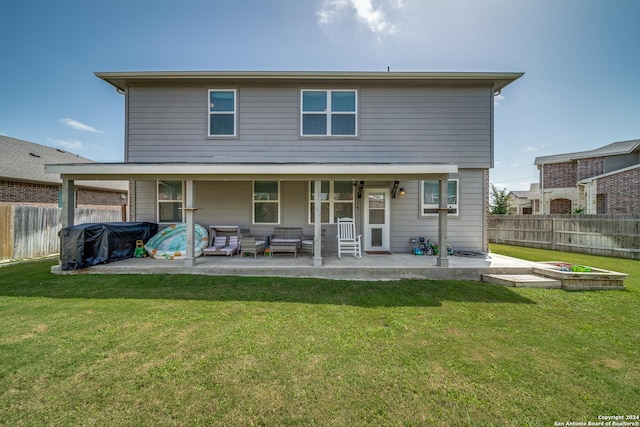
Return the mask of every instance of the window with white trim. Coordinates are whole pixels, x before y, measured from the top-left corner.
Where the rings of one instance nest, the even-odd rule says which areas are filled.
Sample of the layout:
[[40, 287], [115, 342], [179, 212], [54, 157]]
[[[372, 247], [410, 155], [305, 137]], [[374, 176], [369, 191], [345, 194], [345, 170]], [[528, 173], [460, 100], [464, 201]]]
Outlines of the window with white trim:
[[208, 135], [211, 137], [228, 136], [236, 136], [236, 102], [237, 94], [235, 89], [210, 89], [209, 94]]
[[[346, 217], [354, 218], [354, 189], [351, 181], [321, 181], [320, 195], [321, 203], [321, 224], [330, 224], [337, 223], [337, 218]], [[309, 224], [314, 224], [315, 194], [315, 181], [310, 181], [309, 202]]]
[[[440, 185], [438, 180], [426, 180], [421, 182], [421, 210], [420, 215], [423, 216], [437, 215], [439, 212], [439, 197]], [[451, 179], [447, 181], [447, 202], [448, 214], [453, 215], [459, 215], [459, 179]]]
[[279, 181], [253, 181], [253, 224], [279, 224], [280, 211]]
[[183, 222], [183, 208], [184, 200], [183, 181], [169, 181], [157, 180], [157, 197], [158, 223], [170, 223]]
[[301, 122], [300, 127], [302, 136], [357, 136], [357, 90], [301, 90]]

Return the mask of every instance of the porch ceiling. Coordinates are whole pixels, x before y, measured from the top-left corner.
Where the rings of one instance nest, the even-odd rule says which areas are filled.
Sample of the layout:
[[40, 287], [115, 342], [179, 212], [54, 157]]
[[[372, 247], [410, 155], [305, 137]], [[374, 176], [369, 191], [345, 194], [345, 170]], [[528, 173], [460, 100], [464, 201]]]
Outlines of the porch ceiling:
[[330, 178], [336, 180], [413, 180], [443, 178], [450, 174], [458, 172], [458, 166], [454, 164], [402, 163], [338, 163], [334, 164], [306, 163], [227, 163], [223, 164], [145, 163], [111, 163], [85, 164], [61, 164], [45, 165], [45, 173], [60, 174], [63, 179], [78, 180], [129, 180], [153, 180], [158, 179], [240, 181], [255, 180], [253, 179], [292, 181], [324, 179]]

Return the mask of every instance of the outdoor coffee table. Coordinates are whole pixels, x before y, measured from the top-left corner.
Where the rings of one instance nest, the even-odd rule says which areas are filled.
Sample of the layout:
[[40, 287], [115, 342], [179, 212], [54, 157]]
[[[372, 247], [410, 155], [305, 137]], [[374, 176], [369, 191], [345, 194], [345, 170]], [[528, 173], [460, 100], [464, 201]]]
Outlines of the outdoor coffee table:
[[269, 247], [272, 255], [277, 252], [284, 252], [293, 253], [296, 258], [299, 244], [300, 246], [301, 239], [275, 238], [271, 238]]

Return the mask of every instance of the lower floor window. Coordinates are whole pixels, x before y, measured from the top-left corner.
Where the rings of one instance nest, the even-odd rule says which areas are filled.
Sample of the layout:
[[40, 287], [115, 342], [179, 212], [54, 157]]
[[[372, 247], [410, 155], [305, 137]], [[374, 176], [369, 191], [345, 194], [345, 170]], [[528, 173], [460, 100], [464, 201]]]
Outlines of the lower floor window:
[[253, 224], [279, 224], [280, 210], [279, 181], [253, 181]]
[[157, 190], [158, 212], [158, 223], [164, 223], [183, 222], [183, 196], [184, 194], [182, 181], [158, 181]]
[[[321, 181], [320, 191], [321, 207], [321, 223], [326, 224], [330, 224], [337, 223], [337, 219], [343, 217], [348, 217], [353, 218], [354, 212], [354, 189], [351, 181]], [[309, 223], [314, 224], [315, 196], [315, 182], [311, 180], [309, 195]]]
[[[440, 184], [438, 180], [426, 180], [421, 182], [421, 216], [427, 216], [437, 214], [439, 213], [439, 200]], [[447, 202], [448, 214], [458, 215], [459, 197], [459, 183], [458, 179], [452, 179], [447, 181]]]

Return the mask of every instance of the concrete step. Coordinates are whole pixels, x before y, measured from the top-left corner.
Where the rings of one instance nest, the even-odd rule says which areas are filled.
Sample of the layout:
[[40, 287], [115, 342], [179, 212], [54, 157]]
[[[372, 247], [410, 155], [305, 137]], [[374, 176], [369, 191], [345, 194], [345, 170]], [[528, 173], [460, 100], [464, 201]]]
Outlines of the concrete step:
[[502, 286], [514, 287], [537, 288], [560, 289], [562, 284], [561, 281], [540, 276], [532, 274], [482, 274], [482, 281]]

